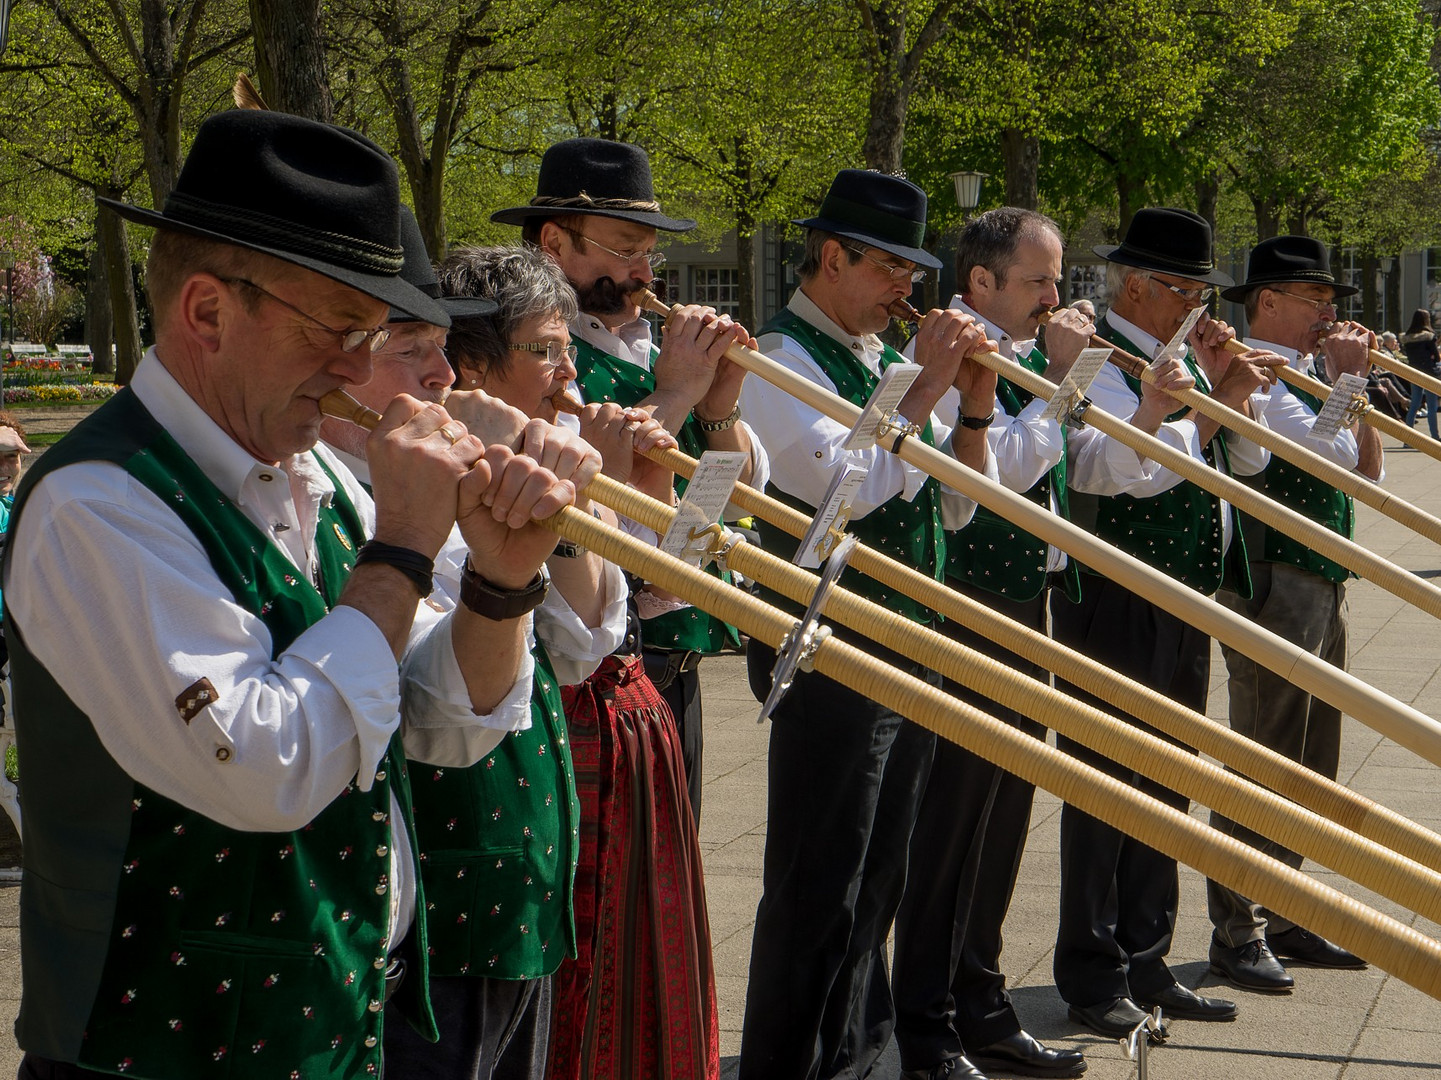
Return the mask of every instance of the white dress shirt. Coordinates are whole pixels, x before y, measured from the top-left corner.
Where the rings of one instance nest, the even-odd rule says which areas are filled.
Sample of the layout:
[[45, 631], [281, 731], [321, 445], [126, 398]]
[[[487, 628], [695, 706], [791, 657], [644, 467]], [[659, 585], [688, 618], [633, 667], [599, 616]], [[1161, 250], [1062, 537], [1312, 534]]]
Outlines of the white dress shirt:
[[[1136, 498], [1152, 498], [1179, 484], [1183, 478], [1149, 459], [1141, 460], [1136, 451], [1089, 425], [1071, 431], [1068, 441], [1070, 487], [1080, 492], [1110, 496], [1128, 494]], [[1139, 396], [1131, 390], [1119, 368], [1109, 362], [1100, 369], [1087, 395], [1096, 407], [1127, 422], [1141, 403]], [[1163, 422], [1155, 436], [1173, 448], [1205, 464], [1205, 458], [1195, 422], [1188, 418]], [[1255, 475], [1269, 463], [1269, 451], [1231, 432], [1226, 437], [1232, 472], [1237, 475]], [[1157, 356], [1166, 344], [1113, 312], [1108, 312], [1103, 319], [1141, 351], [1143, 359]], [[1221, 500], [1222, 550], [1229, 548], [1233, 525], [1229, 504]], [[1258, 405], [1256, 420], [1263, 423], [1264, 414]]]
[[[913, 502], [929, 475], [876, 445], [865, 451], [844, 451], [842, 447], [850, 430], [779, 389], [755, 377], [746, 379], [741, 396], [742, 409], [770, 455], [773, 482], [782, 490], [815, 507], [822, 503], [833, 475], [848, 463], [863, 465], [870, 471], [856, 494], [851, 517], [859, 519], [898, 496]], [[787, 306], [796, 315], [852, 351], [868, 370], [879, 377], [883, 343], [874, 335], [859, 337], [849, 334], [827, 317], [801, 289], [796, 290]], [[763, 336], [760, 349], [776, 361], [814, 383], [835, 391], [835, 384], [798, 342], [778, 332]], [[953, 530], [965, 526], [974, 514], [975, 502], [942, 484], [941, 505], [944, 527]], [[948, 447], [952, 429], [935, 415], [929, 417], [936, 446]], [[995, 460], [988, 451], [983, 476], [997, 480]], [[914, 423], [928, 418], [906, 417]]]
[[[476, 717], [450, 643], [449, 618], [420, 603], [407, 654], [399, 667], [381, 630], [356, 608], [341, 605], [313, 624], [273, 661], [270, 631], [260, 619], [235, 603], [198, 540], [166, 503], [117, 465], [89, 461], [59, 468], [36, 484], [15, 533], [5, 592], [6, 607], [31, 652], [93, 724], [106, 751], [138, 782], [233, 829], [284, 833], [304, 826], [328, 806], [352, 780], [367, 791], [403, 714], [405, 745], [453, 766], [472, 763], [507, 732], [529, 723], [530, 659], [504, 701], [486, 717]], [[331, 479], [308, 452], [275, 466], [257, 461], [224, 433], [175, 381], [150, 349], [130, 384], [143, 405], [226, 496], [313, 581], [318, 567], [313, 539], [320, 508], [335, 495]], [[398, 940], [413, 918], [414, 888], [407, 831], [392, 828], [392, 941]], [[203, 677], [216, 687], [216, 701], [186, 723], [178, 716], [176, 697]], [[374, 507], [368, 495], [331, 454], [321, 449], [368, 529], [374, 527]], [[392, 821], [402, 820], [392, 797]]]
[[[1000, 484], [1017, 493], [1026, 493], [1058, 464], [1066, 450], [1060, 422], [1041, 417], [1049, 402], [1037, 396], [1013, 417], [998, 396], [993, 405], [994, 419], [987, 432], [987, 441]], [[997, 342], [999, 355], [1018, 363], [1035, 348], [1035, 339], [1018, 340], [988, 321], [957, 294], [950, 300], [949, 307], [969, 315], [985, 326], [987, 336]], [[956, 424], [962, 407], [959, 391], [951, 387], [942, 396], [934, 412]], [[1052, 545], [1047, 545], [1047, 573], [1062, 571], [1068, 563], [1066, 554]], [[1057, 494], [1053, 489], [1048, 500], [1051, 513], [1059, 513]], [[914, 354], [914, 338], [905, 348], [904, 354], [909, 360]]]
[[[1309, 438], [1317, 414], [1292, 391], [1284, 381], [1278, 379], [1273, 386], [1256, 392], [1252, 397], [1253, 402], [1263, 399], [1267, 426], [1280, 435], [1348, 470], [1354, 471], [1359, 463], [1359, 450], [1355, 431], [1342, 427], [1334, 440], [1325, 441]], [[1294, 371], [1314, 377], [1314, 357], [1309, 354], [1303, 356], [1298, 350], [1256, 338], [1245, 338], [1244, 343], [1251, 348], [1268, 350], [1283, 356]]]

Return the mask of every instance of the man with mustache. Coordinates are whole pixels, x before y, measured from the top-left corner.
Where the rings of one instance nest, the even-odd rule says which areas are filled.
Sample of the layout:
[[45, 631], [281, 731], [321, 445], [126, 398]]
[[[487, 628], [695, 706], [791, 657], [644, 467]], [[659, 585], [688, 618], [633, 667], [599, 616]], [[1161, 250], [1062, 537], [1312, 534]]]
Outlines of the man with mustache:
[[[768, 475], [766, 454], [741, 418], [738, 399], [745, 372], [723, 357], [731, 343], [752, 344], [747, 330], [711, 309], [691, 304], [669, 318], [659, 348], [635, 296], [650, 285], [665, 256], [656, 251], [658, 231], [681, 233], [695, 229], [696, 221], [665, 216], [655, 199], [649, 160], [639, 146], [591, 138], [578, 138], [551, 145], [541, 161], [537, 195], [528, 205], [495, 212], [493, 221], [522, 226], [522, 237], [558, 262], [577, 294], [581, 313], [569, 328], [578, 352], [576, 386], [582, 399], [649, 408], [691, 457], [708, 449], [741, 451], [750, 455], [740, 481], [763, 488]], [[703, 724], [698, 666], [702, 656], [736, 642], [734, 631], [719, 620], [663, 594], [642, 587], [633, 594], [640, 620], [646, 671], [672, 709], [682, 741], [691, 805], [698, 822], [702, 787]]]
[[[948, 1067], [950, 1080], [977, 1080], [987, 1068], [1023, 1075], [1071, 1077], [1087, 1067], [1080, 1051], [1048, 1049], [1022, 1029], [999, 969], [1001, 933], [1028, 831], [1034, 786], [947, 740], [939, 740], [911, 841], [911, 862], [928, 870], [910, 877], [896, 921], [894, 994], [897, 1006], [897, 1035], [905, 1078], [926, 1078]], [[958, 293], [948, 306], [981, 322], [1003, 355], [1059, 384], [1095, 331], [1089, 317], [1066, 308], [1046, 325], [1046, 354], [1035, 344], [1041, 315], [1057, 305], [1063, 243], [1056, 223], [1033, 211], [1005, 206], [974, 218], [961, 232], [957, 253]], [[1073, 598], [1079, 595], [1079, 575], [1067, 556], [980, 506], [967, 527], [947, 535], [947, 584], [1042, 634], [1047, 633], [1049, 589], [1061, 584]], [[1047, 403], [1001, 378], [986, 433], [1002, 484], [1067, 518], [1064, 430], [1057, 421], [1040, 418]], [[1044, 670], [949, 619], [942, 632], [1035, 678], [1046, 679]], [[946, 690], [1041, 739], [1046, 727], [962, 686], [947, 682]], [[951, 390], [937, 411], [953, 416], [962, 404]]]
[[[1336, 301], [1360, 290], [1334, 281], [1326, 244], [1305, 236], [1279, 236], [1260, 242], [1251, 254], [1246, 282], [1222, 293], [1226, 299], [1244, 303], [1250, 332], [1245, 344], [1281, 354], [1294, 369], [1309, 373], [1323, 364], [1328, 382], [1345, 373], [1367, 376], [1376, 337], [1357, 322], [1336, 322]], [[1342, 669], [1347, 663], [1346, 582], [1353, 574], [1284, 534], [1242, 514], [1253, 589], [1249, 598], [1224, 587], [1217, 599], [1231, 609]], [[1360, 958], [1213, 881], [1208, 881], [1208, 907], [1215, 929], [1210, 949], [1211, 970], [1239, 988], [1287, 993], [1295, 982], [1277, 957], [1320, 967], [1360, 969], [1367, 965]], [[1334, 780], [1338, 770], [1341, 711], [1310, 695], [1233, 648], [1221, 646], [1228, 670], [1229, 716], [1231, 728]], [[1265, 414], [1268, 427], [1370, 480], [1379, 482], [1384, 472], [1382, 442], [1376, 428], [1356, 423], [1324, 442], [1308, 438], [1322, 402], [1279, 381], [1266, 394]], [[1293, 464], [1273, 457], [1263, 473], [1246, 479], [1270, 497], [1349, 538], [1354, 532], [1354, 500]], [[1211, 824], [1298, 869], [1302, 861], [1299, 855], [1213, 812]]]

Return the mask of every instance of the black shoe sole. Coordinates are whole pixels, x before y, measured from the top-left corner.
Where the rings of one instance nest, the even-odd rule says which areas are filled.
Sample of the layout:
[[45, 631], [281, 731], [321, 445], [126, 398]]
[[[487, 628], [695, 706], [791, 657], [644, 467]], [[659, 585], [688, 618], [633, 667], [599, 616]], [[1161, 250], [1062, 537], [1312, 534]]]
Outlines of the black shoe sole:
[[1365, 961], [1359, 960], [1355, 963], [1331, 963], [1280, 953], [1275, 953], [1278, 959], [1283, 959], [1287, 961], [1289, 966], [1301, 966], [1319, 970], [1366, 970], [1369, 966]]
[[1263, 984], [1242, 982], [1229, 972], [1213, 963], [1209, 967], [1209, 972], [1226, 982], [1229, 986], [1248, 991], [1282, 996], [1291, 994], [1294, 988], [1294, 983], [1289, 986], [1274, 984]]

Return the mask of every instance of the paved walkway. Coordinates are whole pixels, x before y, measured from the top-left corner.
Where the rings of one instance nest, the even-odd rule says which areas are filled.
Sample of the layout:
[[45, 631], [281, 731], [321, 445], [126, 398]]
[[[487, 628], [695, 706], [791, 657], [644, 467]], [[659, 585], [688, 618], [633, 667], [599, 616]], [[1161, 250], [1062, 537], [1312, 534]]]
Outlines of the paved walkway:
[[[1241, 1003], [1241, 1017], [1232, 1024], [1175, 1023], [1170, 1041], [1150, 1055], [1150, 1076], [1156, 1080], [1220, 1077], [1370, 1080], [1441, 1076], [1441, 1005], [1376, 969], [1357, 973], [1296, 969], [1297, 990], [1287, 998], [1212, 989]], [[765, 830], [765, 763], [767, 730], [755, 724], [757, 706], [747, 690], [741, 657], [721, 657], [703, 666], [707, 721], [706, 783], [702, 833], [720, 1004], [725, 1076], [734, 1076]], [[1039, 1038], [1084, 1049], [1090, 1062], [1089, 1080], [1118, 1080], [1138, 1074], [1117, 1043], [1076, 1031], [1054, 989], [1050, 966], [1057, 910], [1059, 801], [1039, 792], [1027, 851], [1009, 919], [1003, 959], [1024, 1024]], [[1441, 711], [1441, 625], [1367, 583], [1352, 586], [1352, 669], [1359, 677], [1433, 715]], [[1348, 719], [1340, 775], [1346, 784], [1432, 828], [1441, 828], [1441, 788], [1436, 768]], [[1204, 960], [1210, 931], [1201, 876], [1183, 867], [1181, 913], [1170, 961], [1179, 978], [1191, 987], [1216, 987]], [[1359, 511], [1359, 537], [1369, 548], [1426, 577], [1441, 577], [1441, 551], [1363, 506]], [[1388, 454], [1388, 490], [1434, 514], [1441, 514], [1441, 463], [1408, 449]], [[12, 1017], [19, 997], [18, 889], [0, 888], [0, 1013]], [[1325, 870], [1310, 868], [1316, 877], [1438, 938], [1437, 928]], [[0, 1024], [0, 1077], [12, 1075], [18, 1056], [8, 1024]], [[1216, 653], [1210, 715], [1224, 719], [1223, 664]], [[898, 1069], [892, 1057], [883, 1061], [876, 1080], [892, 1080]]]

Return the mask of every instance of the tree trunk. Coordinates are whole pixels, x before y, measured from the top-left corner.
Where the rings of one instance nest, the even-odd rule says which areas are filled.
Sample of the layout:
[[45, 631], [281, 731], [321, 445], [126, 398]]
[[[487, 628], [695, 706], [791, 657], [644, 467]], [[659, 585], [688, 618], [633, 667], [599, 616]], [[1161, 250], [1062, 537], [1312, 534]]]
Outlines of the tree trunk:
[[256, 68], [262, 94], [270, 108], [327, 123], [333, 120], [333, 104], [327, 72], [322, 31], [320, 0], [248, 0], [254, 32]]
[[1280, 208], [1275, 197], [1263, 197], [1251, 196], [1256, 220], [1257, 237], [1258, 241], [1271, 238], [1280, 234]]
[[1362, 254], [1361, 277], [1360, 281], [1362, 306], [1361, 320], [1366, 327], [1377, 326], [1378, 302], [1376, 283], [1379, 272], [1378, 258], [1374, 253], [1369, 251]]
[[1135, 211], [1145, 202], [1146, 190], [1144, 179], [1137, 179], [1118, 169], [1116, 180], [1118, 196], [1119, 212], [1118, 235], [1124, 237]]
[[114, 314], [116, 349], [115, 381], [121, 385], [128, 384], [142, 353], [136, 309], [134, 281], [129, 254], [124, 220], [111, 210], [102, 208], [98, 212], [98, 234], [103, 246], [111, 309]]
[[908, 90], [880, 74], [875, 77], [870, 97], [870, 113], [862, 150], [866, 167], [894, 175], [902, 171], [905, 124]]
[[175, 35], [165, 0], [142, 0], [140, 7], [143, 44], [142, 77], [139, 81], [140, 102], [136, 116], [147, 175], [151, 188], [153, 208], [160, 208], [173, 187], [178, 174], [180, 157], [180, 110], [184, 76], [176, 70]]
[[1288, 220], [1288, 226], [1289, 234], [1301, 236], [1307, 235], [1308, 221], [1308, 215], [1304, 207], [1296, 207], [1291, 210]]
[[1214, 237], [1216, 229], [1216, 215], [1219, 192], [1219, 173], [1213, 170], [1195, 182], [1195, 194], [1198, 214], [1209, 223]]
[[93, 356], [93, 371], [98, 374], [113, 374], [115, 365], [113, 345], [114, 337], [114, 324], [106, 271], [106, 261], [102, 242], [99, 242], [99, 225], [97, 221], [97, 241], [89, 260], [86, 288], [85, 340]]
[[1004, 164], [1005, 198], [1008, 205], [1036, 211], [1039, 206], [1038, 177], [1040, 150], [1039, 139], [1014, 128], [1006, 128], [1001, 131], [1001, 147]]
[[753, 333], [758, 329], [756, 291], [757, 269], [756, 241], [758, 228], [753, 215], [748, 211], [738, 211], [736, 216], [737, 276], [739, 308], [738, 321]]

